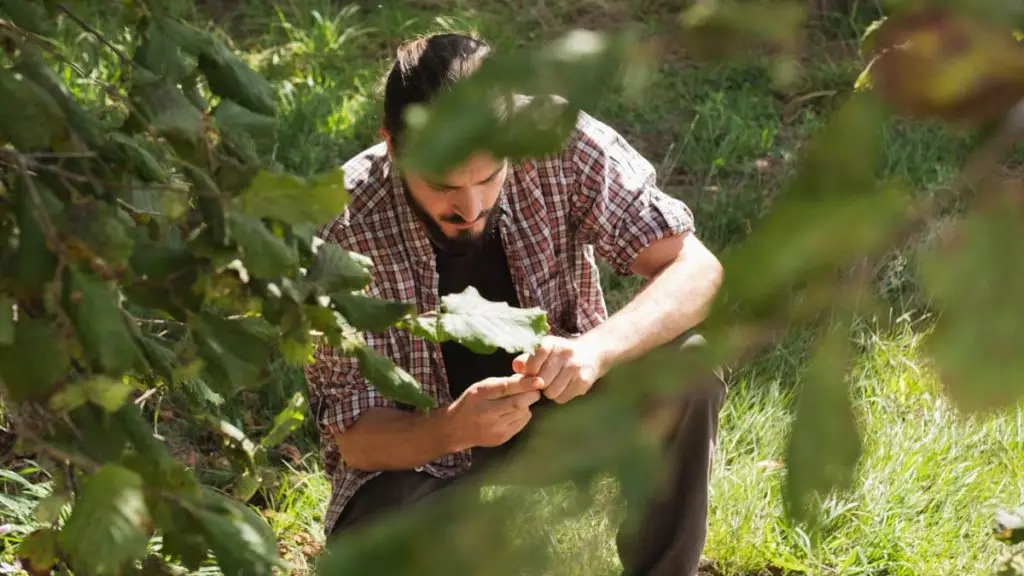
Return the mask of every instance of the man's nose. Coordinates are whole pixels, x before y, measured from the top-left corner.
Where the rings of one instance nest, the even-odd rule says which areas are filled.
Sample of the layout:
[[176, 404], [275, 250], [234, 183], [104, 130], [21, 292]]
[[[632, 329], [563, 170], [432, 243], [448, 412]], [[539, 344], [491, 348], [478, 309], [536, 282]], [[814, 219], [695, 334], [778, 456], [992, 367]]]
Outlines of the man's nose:
[[458, 201], [456, 205], [456, 212], [467, 222], [475, 222], [480, 216], [483, 211], [484, 207], [482, 202], [478, 196], [474, 194], [464, 194]]

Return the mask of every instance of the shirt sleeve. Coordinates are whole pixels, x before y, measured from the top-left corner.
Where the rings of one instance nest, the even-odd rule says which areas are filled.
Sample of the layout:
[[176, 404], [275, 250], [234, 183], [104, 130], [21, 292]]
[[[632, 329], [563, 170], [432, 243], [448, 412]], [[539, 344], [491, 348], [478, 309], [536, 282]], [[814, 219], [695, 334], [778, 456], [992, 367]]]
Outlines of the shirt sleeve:
[[340, 355], [329, 345], [322, 343], [317, 346], [312, 363], [306, 365], [305, 370], [308, 386], [311, 412], [321, 435], [333, 437], [345, 431], [354, 424], [362, 412], [377, 407], [395, 407], [394, 403], [385, 397], [362, 377], [358, 368], [358, 361], [354, 358]]
[[652, 164], [642, 156], [615, 130], [581, 111], [576, 130], [570, 138], [565, 160], [570, 178], [570, 220], [580, 244], [593, 245], [596, 255], [610, 265], [617, 275], [629, 275], [634, 261], [640, 252], [662, 237], [695, 232], [693, 213], [684, 202], [665, 193], [656, 186], [656, 172]]

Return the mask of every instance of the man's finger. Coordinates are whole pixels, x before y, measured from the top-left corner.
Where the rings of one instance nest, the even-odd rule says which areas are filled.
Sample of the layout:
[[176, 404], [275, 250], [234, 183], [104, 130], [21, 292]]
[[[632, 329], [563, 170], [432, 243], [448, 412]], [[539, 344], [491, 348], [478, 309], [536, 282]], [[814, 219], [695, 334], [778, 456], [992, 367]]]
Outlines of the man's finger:
[[583, 379], [579, 377], [576, 377], [569, 380], [566, 386], [556, 394], [550, 395], [549, 398], [557, 404], [563, 404], [580, 395], [585, 387], [585, 383]]
[[566, 369], [562, 369], [559, 373], [552, 378], [549, 385], [544, 388], [544, 395], [553, 400], [563, 394], [566, 389], [572, 382], [577, 372]]
[[554, 348], [553, 343], [550, 338], [543, 338], [533, 353], [528, 355], [524, 354], [516, 358], [513, 362], [514, 369], [520, 359], [524, 359], [520, 369], [515, 370], [519, 373], [526, 375], [537, 375]]
[[503, 415], [518, 412], [528, 411], [529, 406], [538, 401], [541, 397], [540, 391], [535, 390], [493, 400], [490, 404], [497, 413]]
[[524, 353], [513, 359], [512, 365], [513, 371], [519, 374], [524, 374], [525, 370], [526, 364], [530, 357], [530, 354]]
[[506, 425], [509, 430], [513, 430], [516, 433], [521, 430], [528, 424], [532, 417], [532, 412], [526, 411], [520, 416], [518, 416], [508, 421]]
[[566, 362], [566, 354], [556, 352], [548, 355], [546, 361], [539, 368], [539, 372], [535, 374], [550, 386], [558, 376], [560, 372], [562, 372]]
[[484, 397], [488, 399], [497, 399], [525, 392], [539, 390], [543, 388], [543, 380], [534, 376], [525, 376], [515, 375], [515, 376], [499, 378], [489, 379], [482, 383]]

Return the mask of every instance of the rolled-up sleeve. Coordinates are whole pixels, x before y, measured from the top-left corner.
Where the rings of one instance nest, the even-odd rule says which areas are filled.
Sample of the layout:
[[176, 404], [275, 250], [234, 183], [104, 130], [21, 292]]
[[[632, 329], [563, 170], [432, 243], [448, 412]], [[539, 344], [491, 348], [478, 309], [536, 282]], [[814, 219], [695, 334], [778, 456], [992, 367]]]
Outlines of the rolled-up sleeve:
[[376, 407], [394, 407], [394, 403], [386, 398], [361, 375], [356, 358], [339, 355], [331, 346], [323, 343], [317, 346], [312, 363], [306, 365], [305, 370], [308, 386], [311, 412], [321, 435], [335, 437], [351, 427], [363, 412]]
[[570, 219], [580, 243], [593, 245], [596, 255], [609, 264], [617, 275], [629, 275], [636, 257], [656, 240], [668, 236], [695, 232], [693, 213], [683, 201], [668, 195], [657, 186], [655, 168], [616, 131], [581, 111], [576, 131], [570, 139], [565, 158], [567, 171], [570, 176]]

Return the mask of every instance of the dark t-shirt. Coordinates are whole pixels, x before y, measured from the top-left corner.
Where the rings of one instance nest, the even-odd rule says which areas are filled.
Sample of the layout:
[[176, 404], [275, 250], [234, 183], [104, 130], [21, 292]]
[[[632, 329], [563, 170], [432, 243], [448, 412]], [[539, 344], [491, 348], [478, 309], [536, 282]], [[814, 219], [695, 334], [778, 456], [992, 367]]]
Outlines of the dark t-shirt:
[[[479, 249], [467, 255], [455, 255], [434, 247], [436, 266], [439, 277], [439, 292], [441, 296], [464, 291], [469, 286], [474, 287], [483, 298], [492, 301], [505, 302], [516, 308], [519, 304], [499, 229], [495, 228], [484, 240]], [[447, 371], [451, 398], [456, 399], [472, 384], [489, 377], [513, 375], [512, 362], [515, 356], [501, 349], [489, 355], [478, 354], [455, 342], [446, 342], [441, 345], [443, 360]]]

